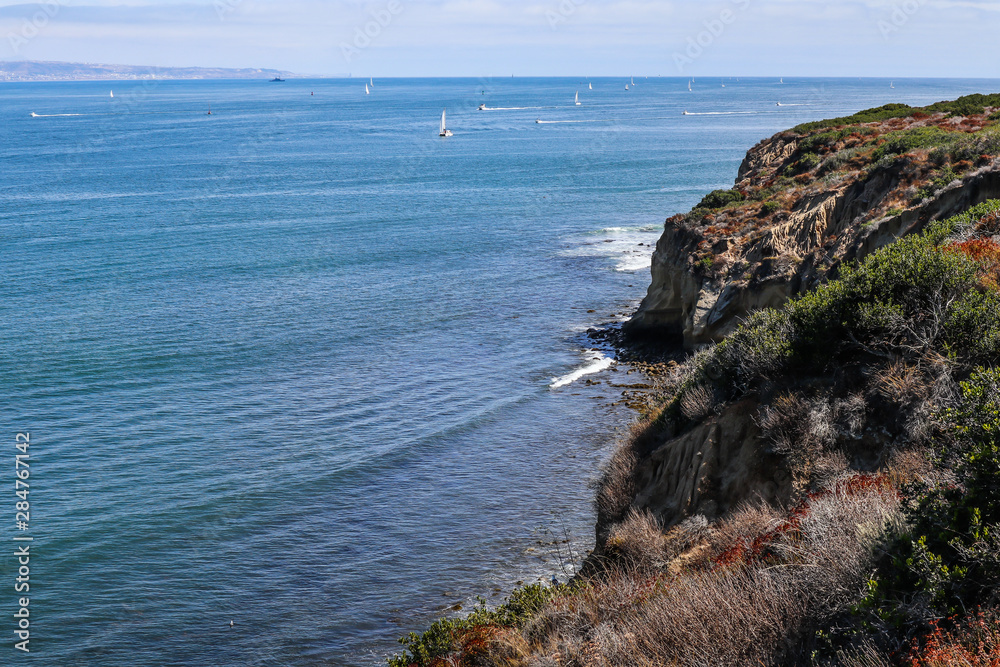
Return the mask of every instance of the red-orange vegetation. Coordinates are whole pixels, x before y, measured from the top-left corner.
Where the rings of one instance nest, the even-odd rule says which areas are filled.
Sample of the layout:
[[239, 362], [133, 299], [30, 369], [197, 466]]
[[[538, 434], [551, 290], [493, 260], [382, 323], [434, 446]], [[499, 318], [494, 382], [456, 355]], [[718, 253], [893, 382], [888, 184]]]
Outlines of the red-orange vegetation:
[[[463, 630], [454, 637], [455, 652], [433, 659], [430, 664], [431, 667], [452, 667], [456, 665], [467, 665], [478, 664], [477, 659], [489, 655], [492, 648], [503, 635], [513, 631], [493, 625], [480, 625]], [[413, 663], [408, 667], [417, 667], [417, 663]]]
[[932, 621], [932, 630], [919, 645], [912, 649], [906, 663], [907, 667], [1000, 667], [1000, 615], [995, 610], [990, 612], [981, 611], [959, 623], [955, 623], [955, 619], [949, 619], [955, 626], [954, 630], [946, 631], [941, 628], [938, 621]]
[[875, 492], [899, 496], [899, 492], [886, 474], [859, 475], [838, 484], [834, 488], [808, 494], [805, 499], [790, 511], [786, 520], [776, 527], [761, 534], [750, 540], [740, 540], [713, 559], [712, 564], [717, 567], [724, 567], [736, 565], [748, 565], [754, 562], [768, 564], [778, 559], [770, 547], [782, 539], [795, 539], [801, 532], [802, 521], [808, 515], [812, 503], [836, 493], [851, 497], [870, 492]]
[[973, 163], [968, 160], [963, 160], [956, 163], [953, 167], [958, 173], [962, 173], [969, 170], [973, 167]]
[[[980, 274], [985, 286], [996, 289], [1000, 286], [1000, 244], [988, 238], [980, 238], [958, 243], [951, 244], [948, 249], [965, 255], [980, 265]], [[995, 213], [990, 222], [985, 219], [979, 223], [978, 228], [986, 224], [998, 225]]]

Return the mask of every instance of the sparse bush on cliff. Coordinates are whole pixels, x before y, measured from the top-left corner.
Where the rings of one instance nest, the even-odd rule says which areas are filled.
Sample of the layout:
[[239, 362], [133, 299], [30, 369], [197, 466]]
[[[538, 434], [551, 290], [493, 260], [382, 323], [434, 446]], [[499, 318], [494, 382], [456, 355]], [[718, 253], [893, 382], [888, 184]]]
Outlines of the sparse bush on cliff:
[[723, 208], [732, 204], [744, 201], [745, 197], [742, 193], [736, 190], [715, 190], [704, 197], [695, 209], [707, 209], [711, 210]]

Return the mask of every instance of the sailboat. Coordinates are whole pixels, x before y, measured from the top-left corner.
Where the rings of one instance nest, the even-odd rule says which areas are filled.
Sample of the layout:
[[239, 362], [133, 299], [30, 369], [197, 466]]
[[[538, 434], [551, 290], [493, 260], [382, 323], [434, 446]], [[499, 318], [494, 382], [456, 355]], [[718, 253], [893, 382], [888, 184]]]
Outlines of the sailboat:
[[209, 106], [208, 110], [207, 115], [212, 115], [211, 107], [210, 103]]
[[365, 85], [365, 90], [366, 94], [370, 94], [369, 88], [367, 82]]
[[592, 85], [592, 83], [589, 83], [588, 86], [589, 90], [593, 90]]
[[582, 104], [579, 101], [579, 93], [577, 90], [575, 97], [575, 106], [576, 104], [578, 106]]
[[890, 82], [890, 88], [893, 89], [894, 89], [894, 82]]
[[113, 89], [110, 93], [110, 97], [113, 98], [114, 98]]
[[784, 82], [783, 83], [783, 78], [780, 78], [779, 80], [779, 84], [783, 84]]
[[373, 80], [374, 79], [370, 77], [370, 81], [369, 82], [372, 88], [373, 86], [374, 88]]
[[692, 90], [692, 83], [689, 79], [688, 87], [688, 91], [691, 92]]
[[630, 82], [633, 87], [634, 87], [634, 77], [630, 77]]
[[627, 84], [625, 84], [625, 90], [628, 91], [629, 89], [629, 85]]
[[446, 110], [443, 110], [440, 122], [440, 128], [439, 137], [450, 137], [454, 135], [450, 130], [446, 128]]

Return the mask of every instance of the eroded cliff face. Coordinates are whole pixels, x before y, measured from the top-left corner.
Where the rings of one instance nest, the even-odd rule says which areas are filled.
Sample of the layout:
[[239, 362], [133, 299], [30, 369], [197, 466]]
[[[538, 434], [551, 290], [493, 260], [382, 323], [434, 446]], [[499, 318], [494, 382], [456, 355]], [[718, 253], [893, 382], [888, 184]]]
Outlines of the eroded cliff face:
[[[751, 148], [739, 169], [732, 195], [739, 200], [714, 209], [704, 203], [690, 213], [669, 218], [652, 258], [652, 279], [645, 298], [624, 332], [630, 336], [657, 338], [693, 349], [724, 339], [752, 310], [779, 306], [791, 297], [815, 287], [845, 261], [857, 260], [904, 235], [922, 230], [929, 222], [953, 215], [972, 205], [1000, 195], [1000, 159], [986, 153], [961, 160], [927, 146], [895, 153], [884, 145], [920, 132], [939, 132], [945, 139], [970, 143], [975, 154], [979, 136], [993, 126], [987, 114], [965, 119], [917, 113], [913, 118], [863, 124], [833, 133], [782, 133]], [[822, 143], [827, 134], [834, 137], [829, 143]]]
[[651, 510], [667, 528], [688, 516], [703, 515], [713, 520], [733, 509], [735, 505], [750, 498], [757, 498], [776, 504], [787, 501], [792, 495], [792, 476], [780, 458], [769, 453], [769, 446], [753, 418], [759, 407], [756, 401], [748, 399], [727, 407], [721, 414], [715, 415], [684, 434], [666, 441], [639, 464], [636, 473], [636, 485], [639, 490], [634, 502], [634, 507]]

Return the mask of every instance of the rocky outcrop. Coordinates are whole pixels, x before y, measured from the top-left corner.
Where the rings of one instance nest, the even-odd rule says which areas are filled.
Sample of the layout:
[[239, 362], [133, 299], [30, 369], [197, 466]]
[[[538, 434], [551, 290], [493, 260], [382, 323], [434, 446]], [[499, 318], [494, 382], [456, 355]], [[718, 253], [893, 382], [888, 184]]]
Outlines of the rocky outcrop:
[[[972, 205], [1000, 195], [1000, 161], [985, 155], [978, 165], [969, 164], [963, 176], [920, 197], [921, 187], [928, 188], [940, 166], [933, 164], [925, 151], [902, 155], [874, 166], [853, 164], [841, 173], [802, 158], [811, 156], [801, 146], [802, 136], [786, 132], [758, 144], [749, 152], [739, 169], [735, 190], [747, 199], [743, 204], [719, 211], [697, 208], [690, 214], [668, 218], [652, 258], [651, 282], [643, 302], [623, 331], [632, 338], [654, 338], [693, 349], [722, 340], [751, 312], [766, 307], [776, 307], [834, 274], [843, 261], [857, 260], [900, 237], [923, 229], [930, 221], [948, 217]], [[811, 169], [789, 178], [807, 163]]]
[[639, 491], [632, 506], [652, 511], [665, 527], [669, 527], [690, 516], [701, 515], [712, 521], [727, 513], [741, 502], [755, 497], [777, 505], [786, 501], [792, 496], [792, 477], [780, 458], [769, 453], [768, 446], [753, 418], [759, 406], [755, 400], [748, 399], [735, 404], [683, 434], [664, 443], [638, 464], [636, 471], [636, 486]]

